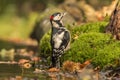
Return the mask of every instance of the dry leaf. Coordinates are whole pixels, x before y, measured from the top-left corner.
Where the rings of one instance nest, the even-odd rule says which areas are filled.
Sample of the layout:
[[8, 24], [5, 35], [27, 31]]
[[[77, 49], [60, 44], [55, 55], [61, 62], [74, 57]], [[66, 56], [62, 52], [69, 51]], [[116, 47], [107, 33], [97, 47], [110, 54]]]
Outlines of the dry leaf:
[[80, 63], [76, 63], [72, 61], [66, 61], [63, 63], [63, 67], [62, 67], [64, 71], [74, 72], [80, 69], [79, 65], [80, 67]]
[[74, 70], [74, 62], [70, 61], [66, 61], [64, 62], [62, 67], [64, 71], [68, 71], [73, 72]]
[[18, 63], [18, 64], [22, 65], [20, 64], [28, 63], [30, 61], [26, 59], [20, 59]]
[[89, 65], [91, 62], [91, 60], [88, 60], [83, 63], [85, 65]]
[[50, 72], [59, 72], [60, 70], [56, 68], [51, 68], [47, 71]]
[[29, 63], [25, 63], [24, 65], [23, 63], [23, 68], [27, 68], [28, 70], [32, 65]]
[[86, 61], [82, 64], [71, 61], [66, 61], [64, 62], [62, 67], [64, 71], [73, 72], [77, 72], [75, 71], [80, 72], [81, 72], [84, 67], [88, 66], [91, 62], [91, 60], [88, 60]]
[[37, 62], [40, 60], [40, 57], [32, 57], [31, 60]]
[[74, 38], [72, 39], [76, 39], [74, 40], [78, 39], [79, 36], [76, 34], [74, 34]]
[[80, 66], [81, 69], [87, 66], [91, 63], [91, 60], [88, 60], [86, 61], [82, 64]]
[[22, 80], [22, 76], [16, 76], [16, 80]]
[[95, 73], [96, 72], [100, 71], [100, 66], [96, 66], [98, 67], [94, 68]]

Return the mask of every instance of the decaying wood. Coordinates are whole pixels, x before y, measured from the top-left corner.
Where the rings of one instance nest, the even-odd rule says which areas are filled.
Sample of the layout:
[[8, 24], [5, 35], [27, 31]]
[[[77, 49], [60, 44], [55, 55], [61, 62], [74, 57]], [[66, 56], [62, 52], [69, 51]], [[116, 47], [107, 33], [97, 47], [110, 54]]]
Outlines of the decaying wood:
[[112, 34], [114, 39], [120, 40], [120, 0], [118, 0], [118, 1], [112, 14], [110, 18], [110, 20], [106, 28], [105, 32], [107, 33], [111, 33]]

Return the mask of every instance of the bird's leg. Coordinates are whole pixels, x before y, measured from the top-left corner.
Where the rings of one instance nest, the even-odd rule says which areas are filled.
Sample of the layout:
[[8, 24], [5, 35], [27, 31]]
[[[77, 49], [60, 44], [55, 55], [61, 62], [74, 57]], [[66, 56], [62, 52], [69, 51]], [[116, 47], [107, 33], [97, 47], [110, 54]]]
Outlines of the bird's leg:
[[60, 68], [60, 58], [56, 56], [52, 56], [52, 67]]
[[55, 67], [56, 65], [56, 60], [54, 56], [52, 56], [52, 67]]
[[58, 57], [56, 61], [56, 68], [58, 68], [59, 70], [60, 66], [60, 58]]

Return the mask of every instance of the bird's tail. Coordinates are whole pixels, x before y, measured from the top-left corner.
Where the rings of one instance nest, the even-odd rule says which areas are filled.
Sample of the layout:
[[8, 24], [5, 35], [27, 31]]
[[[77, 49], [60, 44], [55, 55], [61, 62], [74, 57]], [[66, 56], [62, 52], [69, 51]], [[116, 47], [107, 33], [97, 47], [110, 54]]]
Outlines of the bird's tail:
[[54, 49], [52, 52], [52, 67], [60, 68], [60, 58], [61, 56], [64, 52], [64, 50], [60, 49], [62, 50], [58, 49]]
[[52, 67], [60, 68], [60, 59], [58, 57], [52, 56]]

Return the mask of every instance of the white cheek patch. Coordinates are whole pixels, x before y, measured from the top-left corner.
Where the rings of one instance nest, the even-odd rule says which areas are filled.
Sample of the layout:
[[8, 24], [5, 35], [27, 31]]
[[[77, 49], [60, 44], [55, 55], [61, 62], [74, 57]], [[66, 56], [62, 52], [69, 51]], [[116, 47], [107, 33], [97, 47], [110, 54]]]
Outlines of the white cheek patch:
[[56, 16], [52, 19], [56, 20], [59, 20], [59, 16]]
[[56, 16], [52, 19], [55, 20], [60, 20], [62, 16]]
[[60, 33], [62, 34], [55, 34], [53, 38], [53, 40], [55, 43], [54, 47], [57, 48], [59, 48], [62, 42], [62, 40], [64, 36], [64, 32]]

